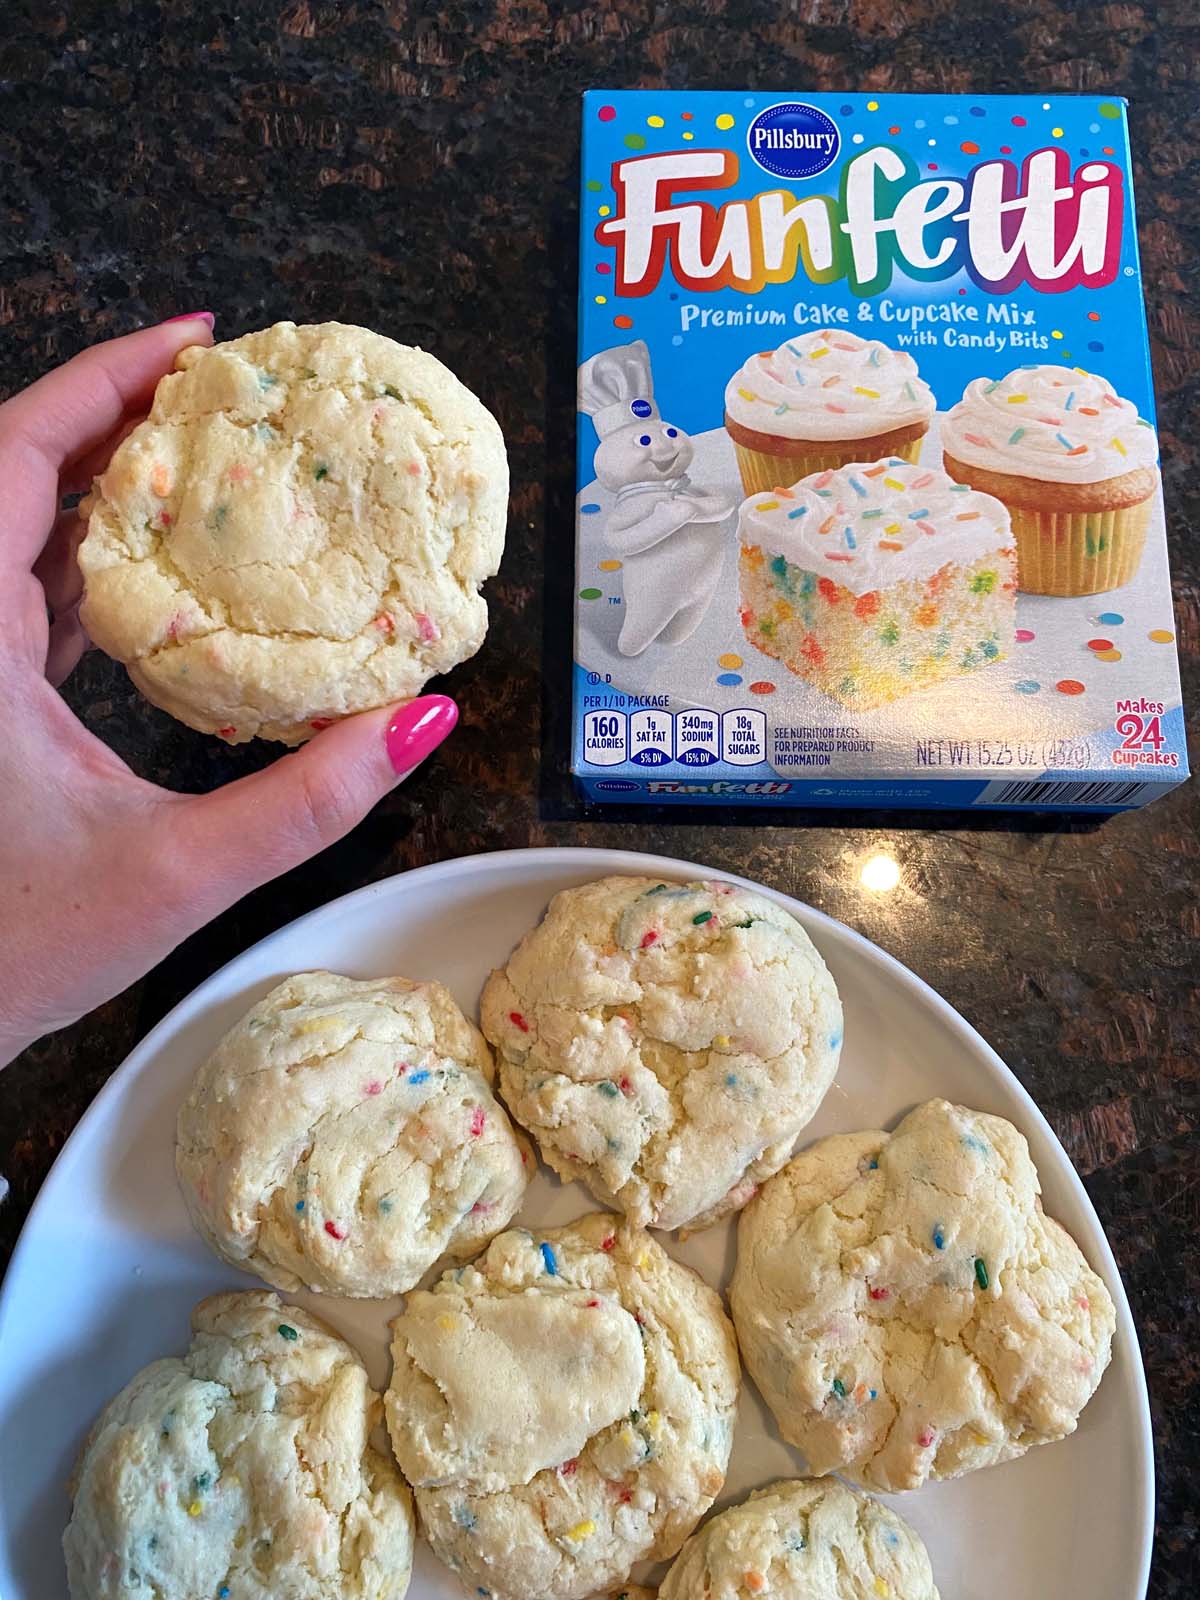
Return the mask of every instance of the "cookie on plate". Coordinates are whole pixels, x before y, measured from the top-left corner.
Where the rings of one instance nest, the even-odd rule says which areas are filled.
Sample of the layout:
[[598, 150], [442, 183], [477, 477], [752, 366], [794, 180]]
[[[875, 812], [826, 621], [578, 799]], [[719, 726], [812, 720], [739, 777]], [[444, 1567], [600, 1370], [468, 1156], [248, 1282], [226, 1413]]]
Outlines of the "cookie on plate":
[[214, 1250], [226, 1260], [288, 1291], [303, 1287], [356, 1297], [383, 1298], [411, 1288], [443, 1253], [467, 1257], [505, 1227], [520, 1205], [533, 1167], [532, 1154], [490, 1091], [494, 1068], [488, 1047], [441, 984], [394, 978], [359, 981], [324, 971], [286, 978], [233, 1027], [198, 1071], [177, 1119], [176, 1167], [193, 1222]]
[[780, 1168], [834, 1078], [843, 1031], [837, 987], [797, 919], [768, 899], [726, 883], [667, 884], [653, 878], [614, 876], [557, 894], [541, 923], [524, 938], [504, 968], [489, 978], [480, 1004], [483, 1032], [498, 1050], [501, 1088], [515, 1119], [537, 1137], [543, 1158], [565, 1179], [581, 1178], [595, 1195], [641, 1226], [701, 1228], [743, 1205], [760, 1181]]
[[833, 1479], [781, 1481], [754, 1492], [745, 1502], [718, 1513], [687, 1541], [660, 1587], [658, 1600], [744, 1600], [748, 1596], [786, 1596], [790, 1600], [855, 1600], [875, 1595], [893, 1600], [939, 1600], [928, 1556], [920, 1537], [891, 1509]]
[[393, 1374], [386, 1398], [388, 1425], [397, 1459], [415, 1491], [422, 1527], [435, 1552], [473, 1590], [484, 1590], [495, 1600], [579, 1600], [625, 1579], [637, 1561], [671, 1557], [722, 1488], [731, 1445], [739, 1377], [735, 1339], [717, 1293], [668, 1255], [650, 1236], [606, 1214], [592, 1214], [564, 1228], [535, 1233], [514, 1229], [497, 1238], [473, 1265], [445, 1273], [432, 1291], [416, 1291], [393, 1324]]
[[301, 326], [285, 322], [211, 348], [186, 347], [157, 389], [149, 416], [118, 448], [91, 496], [88, 532], [78, 554], [87, 587], [81, 615], [92, 640], [123, 664], [146, 697], [192, 727], [239, 743], [257, 735], [296, 745], [332, 719], [414, 697], [429, 678], [475, 654], [485, 635], [488, 614], [478, 588], [498, 567], [504, 540], [509, 475], [502, 434], [483, 404], [435, 357], [359, 327], [335, 323]]
[[740, 1221], [731, 1303], [744, 1357], [785, 1438], [802, 1451], [813, 1474], [836, 1472], [885, 1491], [905, 1490], [1012, 1458], [1073, 1431], [1109, 1360], [1115, 1317], [1112, 1297], [1065, 1229], [1042, 1213], [1038, 1178], [1023, 1137], [1009, 1122], [935, 1099], [915, 1109], [890, 1134], [877, 1131], [825, 1138], [803, 1152], [765, 1186]]
[[192, 1345], [185, 1357], [158, 1360], [140, 1371], [103, 1411], [83, 1450], [73, 1485], [71, 1518], [63, 1540], [72, 1600], [124, 1600], [135, 1594], [158, 1600], [233, 1600], [237, 1595], [287, 1596], [289, 1600], [401, 1600], [407, 1589], [413, 1554], [414, 1528], [410, 1495], [393, 1462], [368, 1443], [381, 1409], [358, 1355], [318, 1319], [267, 1291], [214, 1295], [194, 1308]]

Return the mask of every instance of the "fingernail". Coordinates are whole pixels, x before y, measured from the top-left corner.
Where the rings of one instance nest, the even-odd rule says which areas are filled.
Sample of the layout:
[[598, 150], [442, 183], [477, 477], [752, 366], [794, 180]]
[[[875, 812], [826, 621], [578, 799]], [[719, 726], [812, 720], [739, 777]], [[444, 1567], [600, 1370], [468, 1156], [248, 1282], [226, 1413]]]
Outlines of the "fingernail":
[[386, 733], [387, 752], [393, 768], [400, 777], [406, 776], [438, 747], [454, 728], [458, 719], [458, 708], [453, 700], [443, 695], [428, 695], [413, 701], [398, 710], [388, 725]]
[[215, 318], [213, 313], [208, 311], [198, 311], [178, 315], [164, 320], [161, 326], [186, 321], [204, 321], [211, 331], [214, 325]]

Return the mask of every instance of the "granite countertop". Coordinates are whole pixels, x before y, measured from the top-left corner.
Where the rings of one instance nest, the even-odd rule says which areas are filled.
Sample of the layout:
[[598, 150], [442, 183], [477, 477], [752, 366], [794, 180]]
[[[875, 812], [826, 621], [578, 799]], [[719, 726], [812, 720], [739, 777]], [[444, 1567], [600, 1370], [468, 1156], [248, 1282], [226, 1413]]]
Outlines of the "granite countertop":
[[[508, 555], [490, 590], [493, 623], [485, 650], [453, 678], [464, 721], [451, 743], [337, 848], [247, 900], [179, 949], [143, 982], [73, 1028], [41, 1042], [0, 1075], [0, 1167], [13, 1189], [0, 1214], [0, 1247], [7, 1250], [64, 1139], [112, 1069], [163, 1013], [220, 964], [284, 921], [358, 885], [411, 866], [467, 852], [546, 844], [615, 845], [668, 852], [762, 879], [847, 922], [913, 967], [983, 1032], [1034, 1095], [1076, 1163], [1120, 1261], [1142, 1342], [1156, 1427], [1160, 1523], [1150, 1595], [1159, 1600], [1194, 1592], [1200, 1436], [1196, 956], [1200, 786], [1190, 784], [1149, 809], [1096, 825], [796, 814], [751, 826], [740, 816], [642, 810], [585, 817], [564, 780], [572, 572], [577, 94], [587, 86], [1084, 91], [1129, 96], [1142, 255], [1154, 351], [1186, 705], [1200, 706], [1196, 464], [1200, 424], [1200, 337], [1194, 279], [1200, 232], [1186, 186], [1195, 184], [1197, 12], [1183, 1], [1086, 7], [1048, 0], [1007, 8], [976, 0], [779, 5], [771, 0], [664, 7], [612, 1], [555, 7], [538, 0], [463, 0], [435, 8], [391, 0], [254, 3], [16, 0], [0, 40], [1, 391], [10, 392], [89, 342], [191, 308], [213, 309], [219, 338], [283, 319], [356, 321], [437, 352], [497, 411], [509, 441], [514, 483]], [[65, 691], [82, 718], [148, 779], [203, 789], [260, 765], [270, 753], [199, 737], [141, 702], [120, 668], [92, 653]], [[863, 887], [864, 860], [881, 852], [900, 863], [899, 886], [884, 894]]]

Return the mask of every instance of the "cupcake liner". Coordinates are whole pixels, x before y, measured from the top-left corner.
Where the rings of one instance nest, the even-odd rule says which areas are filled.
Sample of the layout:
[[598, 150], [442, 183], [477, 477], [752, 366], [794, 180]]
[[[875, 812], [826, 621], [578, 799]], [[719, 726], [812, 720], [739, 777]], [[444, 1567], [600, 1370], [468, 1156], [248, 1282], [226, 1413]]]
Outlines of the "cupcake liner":
[[[864, 453], [861, 441], [845, 441], [825, 446], [820, 450], [793, 454], [779, 454], [760, 452], [733, 441], [744, 490], [747, 495], [769, 492], [779, 486], [790, 486], [802, 478], [815, 473], [838, 468], [868, 459]], [[887, 454], [915, 465], [919, 459], [924, 435]]]
[[1140, 563], [1154, 496], [1136, 504], [1111, 511], [1070, 513], [1010, 508], [1018, 554], [1019, 588], [1024, 592], [1074, 598], [1122, 587], [1133, 579]]

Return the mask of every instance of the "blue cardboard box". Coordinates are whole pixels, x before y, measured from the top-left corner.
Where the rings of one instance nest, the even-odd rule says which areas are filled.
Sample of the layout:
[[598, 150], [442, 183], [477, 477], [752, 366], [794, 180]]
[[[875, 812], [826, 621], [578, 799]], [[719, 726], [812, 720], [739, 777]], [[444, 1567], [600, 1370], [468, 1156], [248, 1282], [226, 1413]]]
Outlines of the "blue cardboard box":
[[1141, 806], [1188, 776], [1124, 102], [1089, 96], [1020, 97], [594, 90], [583, 97], [573, 775], [589, 800], [884, 808], [985, 807], [1112, 811]]

